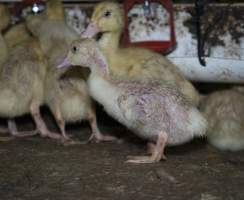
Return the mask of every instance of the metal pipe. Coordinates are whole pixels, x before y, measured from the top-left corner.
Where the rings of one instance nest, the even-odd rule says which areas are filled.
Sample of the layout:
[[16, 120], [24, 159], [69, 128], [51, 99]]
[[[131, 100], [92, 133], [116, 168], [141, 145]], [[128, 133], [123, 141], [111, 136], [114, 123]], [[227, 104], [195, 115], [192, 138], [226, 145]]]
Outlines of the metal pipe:
[[173, 63], [177, 65], [180, 70], [185, 76], [188, 79], [192, 81], [203, 82], [207, 82], [230, 83], [244, 83], [244, 60], [231, 59], [217, 58], [206, 58], [207, 63], [208, 63], [207, 67], [201, 67], [197, 57], [168, 57]]

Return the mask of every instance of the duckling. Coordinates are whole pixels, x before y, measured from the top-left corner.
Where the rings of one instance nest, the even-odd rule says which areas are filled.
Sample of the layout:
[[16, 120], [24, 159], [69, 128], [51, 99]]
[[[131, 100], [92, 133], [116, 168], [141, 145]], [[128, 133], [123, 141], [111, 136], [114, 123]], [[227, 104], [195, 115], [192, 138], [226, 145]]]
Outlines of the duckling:
[[[1, 73], [1, 68], [3, 64], [6, 60], [8, 55], [8, 49], [5, 42], [4, 37], [3, 39], [2, 35], [0, 31], [0, 71]], [[4, 127], [1, 127], [0, 125], [0, 133], [8, 133], [9, 131], [9, 129]], [[7, 141], [12, 138], [6, 137], [0, 137], [0, 141]]]
[[0, 4], [0, 68], [1, 66], [6, 59], [7, 58], [8, 50], [6, 42], [4, 38], [3, 37], [2, 32], [5, 28], [6, 29], [10, 22], [10, 15], [7, 8], [4, 4]]
[[19, 44], [32, 38], [30, 34], [26, 28], [26, 26], [24, 22], [20, 23], [10, 26], [11, 18], [9, 10], [7, 6], [1, 5], [0, 6], [0, 30], [4, 32], [3, 35], [3, 36], [8, 48], [11, 48]]
[[[61, 135], [54, 133], [50, 132], [47, 128], [41, 116], [39, 107], [43, 104], [44, 95], [43, 88], [43, 84], [46, 72], [47, 63], [45, 58], [39, 46], [38, 42], [34, 39], [17, 46], [10, 51], [8, 58], [2, 67], [0, 75], [0, 116], [10, 119], [8, 122], [8, 127], [12, 136], [18, 137], [34, 135], [38, 133], [43, 137], [49, 137], [55, 139], [63, 139]], [[30, 112], [37, 126], [37, 131], [18, 133], [15, 123], [12, 119], [19, 116], [24, 115]]]
[[209, 122], [209, 127], [207, 133], [207, 138], [211, 145], [212, 145], [218, 149], [223, 150], [237, 151], [238, 150], [244, 149], [244, 94], [233, 89], [218, 91], [213, 93], [209, 95], [204, 98], [200, 109], [205, 116]]
[[[103, 136], [100, 132], [97, 126], [96, 117], [89, 95], [88, 95], [85, 82], [79, 76], [87, 77], [87, 71], [77, 69], [66, 72], [67, 70], [61, 72], [55, 68], [55, 63], [64, 56], [68, 47], [72, 41], [79, 38], [79, 35], [65, 24], [62, 20], [50, 20], [47, 16], [43, 15], [44, 16], [35, 16], [27, 20], [27, 25], [33, 34], [38, 37], [42, 49], [49, 60], [49, 67], [46, 78], [45, 85], [45, 102], [51, 110], [55, 117], [63, 136], [68, 139], [69, 138], [65, 130], [65, 122], [73, 122], [80, 121], [83, 119], [87, 119], [90, 123], [93, 134], [91, 139], [96, 139], [98, 141], [115, 139], [115, 137], [109, 136]], [[65, 73], [65, 78], [60, 78]]]
[[[27, 26], [31, 33], [38, 38], [40, 42], [41, 48], [45, 54], [46, 55], [50, 54], [47, 52], [55, 46], [55, 45], [59, 45], [59, 43], [67, 44], [67, 49], [73, 40], [79, 39], [79, 35], [72, 29], [62, 20], [56, 19], [58, 20], [50, 20], [48, 16], [47, 17], [45, 13], [44, 14], [27, 18]], [[78, 68], [78, 69], [69, 70], [69, 71], [65, 73], [68, 74], [72, 76], [76, 76], [80, 77], [81, 76], [85, 79], [87, 79], [89, 72], [88, 70]]]
[[[7, 8], [4, 4], [0, 4], [0, 70], [3, 63], [4, 63], [7, 58], [8, 53], [8, 49], [5, 41], [3, 37], [2, 32], [7, 27], [10, 22], [10, 16]], [[8, 129], [3, 127], [0, 127], [0, 133], [7, 133], [8, 131]], [[5, 141], [5, 138], [2, 138], [0, 137], [1, 142], [2, 140]]]
[[27, 29], [26, 24], [23, 22], [12, 26], [7, 32], [5, 32], [3, 36], [7, 44], [8, 48], [12, 48], [19, 44], [20, 44], [29, 40], [32, 38], [28, 30]]
[[[25, 22], [21, 22], [11, 27], [4, 35], [4, 37], [6, 41], [8, 47], [11, 48], [21, 43], [30, 39], [31, 37], [31, 35], [27, 28], [26, 24]], [[45, 15], [49, 18], [47, 19], [58, 20], [64, 20], [64, 11], [62, 6], [62, 2], [61, 2], [58, 0], [48, 0], [46, 4], [46, 11]], [[29, 16], [29, 18], [32, 18], [36, 16], [31, 15], [33, 16]]]
[[134, 78], [148, 79], [152, 80], [157, 79], [161, 80], [170, 84], [173, 84], [177, 86], [183, 94], [187, 96], [195, 105], [198, 105], [200, 98], [198, 93], [191, 83], [185, 79], [177, 67], [171, 62], [166, 58], [159, 54], [146, 49], [132, 47], [124, 48], [120, 47], [119, 43], [121, 35], [123, 31], [124, 25], [124, 15], [123, 11], [118, 3], [114, 2], [110, 2], [106, 1], [98, 4], [95, 8], [91, 18], [91, 22], [86, 29], [82, 35], [82, 37], [86, 37], [90, 38], [94, 36], [98, 33], [102, 34], [98, 42], [103, 51], [108, 59], [109, 66], [112, 73], [118, 75]]
[[61, 1], [59, 0], [50, 0], [46, 2], [46, 14], [49, 20], [63, 20], [63, 22], [65, 18], [63, 5]]
[[[79, 38], [79, 37], [78, 33], [68, 26], [63, 20], [59, 19], [49, 19], [49, 15], [48, 17], [44, 12], [43, 14], [36, 16], [29, 17], [26, 22], [29, 30], [32, 34], [38, 38], [40, 42], [41, 48], [45, 54], [46, 55], [48, 55], [48, 51], [53, 48], [56, 44], [60, 43], [60, 42], [68, 45], [67, 48], [71, 43], [71, 42]], [[69, 70], [67, 73], [71, 74], [72, 76], [74, 75], [81, 76], [86, 79], [87, 79], [89, 72], [88, 70], [78, 68], [78, 69]]]
[[73, 42], [67, 57], [58, 67], [69, 66], [70, 64], [82, 66], [90, 68], [91, 74], [88, 79], [88, 84], [90, 95], [102, 105], [104, 106], [105, 111], [140, 137], [149, 140], [151, 156], [139, 156], [133, 157], [126, 162], [135, 163], [146, 163], [159, 162], [164, 156], [164, 149], [166, 145], [176, 145], [184, 143], [190, 140], [195, 136], [203, 136], [207, 127], [207, 121], [189, 100], [174, 86], [166, 84], [162, 84], [158, 81], [145, 82], [141, 81], [116, 79], [116, 77], [111, 75], [109, 71], [109, 65], [105, 56], [100, 48], [93, 39], [88, 39], [86, 40], [78, 40]]
[[[2, 32], [7, 28], [10, 23], [10, 16], [9, 9], [4, 4], [0, 4], [0, 69], [5, 61], [7, 60], [9, 47], [12, 47], [12, 45], [6, 43], [8, 42], [4, 41], [7, 39], [3, 37]], [[12, 135], [16, 137], [21, 137], [36, 134], [36, 131], [24, 132], [18, 132], [14, 119], [9, 119], [8, 122], [8, 128], [0, 127], [0, 133], [6, 133], [10, 132], [11, 134]], [[11, 139], [13, 139], [13, 137], [1, 137], [0, 140], [3, 141], [7, 141]]]
[[90, 124], [92, 131], [92, 135], [89, 140], [95, 139], [97, 141], [109, 141], [117, 139], [111, 136], [104, 136], [100, 131], [97, 125], [96, 115], [88, 91], [87, 86], [84, 80], [80, 78], [72, 76], [66, 76], [62, 78], [60, 77], [67, 71], [66, 69], [62, 70], [57, 69], [56, 67], [60, 61], [65, 56], [67, 49], [67, 45], [61, 41], [56, 43], [53, 47], [48, 53], [49, 57], [49, 69], [46, 76], [45, 87], [45, 102], [52, 112], [57, 122], [62, 134], [66, 139], [70, 139], [66, 133], [65, 128], [65, 122], [75, 122], [83, 120], [88, 120]]

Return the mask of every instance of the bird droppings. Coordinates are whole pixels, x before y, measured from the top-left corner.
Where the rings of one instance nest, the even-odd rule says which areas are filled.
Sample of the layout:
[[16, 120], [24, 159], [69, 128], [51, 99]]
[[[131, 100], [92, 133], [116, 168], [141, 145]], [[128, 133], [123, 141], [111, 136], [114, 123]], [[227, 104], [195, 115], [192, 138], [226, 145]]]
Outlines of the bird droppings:
[[[202, 27], [202, 33], [205, 44], [205, 54], [210, 57], [218, 58], [233, 59], [244, 60], [244, 53], [243, 49], [244, 41], [244, 22], [243, 6], [236, 4], [231, 4], [223, 6], [219, 6], [208, 4], [206, 4], [205, 12], [201, 22]], [[176, 15], [176, 20], [175, 22], [177, 39], [178, 43], [184, 47], [185, 45], [184, 39], [189, 35], [192, 37], [189, 41], [194, 42], [196, 47], [196, 39], [195, 18], [195, 14], [194, 7], [187, 7], [182, 6], [177, 8]], [[178, 19], [177, 15], [183, 15], [181, 14], [189, 16], [182, 21], [181, 22], [182, 16]], [[179, 32], [178, 27], [183, 30], [181, 35]], [[195, 48], [192, 46], [193, 50]]]
[[170, 31], [168, 21], [169, 23], [169, 14], [167, 10], [161, 5], [155, 2], [154, 6], [155, 11], [151, 11], [153, 16], [150, 19], [145, 15], [142, 4], [137, 4], [129, 11], [128, 16], [130, 22], [129, 25], [129, 32], [130, 40], [133, 42], [143, 41], [164, 40], [169, 40], [170, 36]]

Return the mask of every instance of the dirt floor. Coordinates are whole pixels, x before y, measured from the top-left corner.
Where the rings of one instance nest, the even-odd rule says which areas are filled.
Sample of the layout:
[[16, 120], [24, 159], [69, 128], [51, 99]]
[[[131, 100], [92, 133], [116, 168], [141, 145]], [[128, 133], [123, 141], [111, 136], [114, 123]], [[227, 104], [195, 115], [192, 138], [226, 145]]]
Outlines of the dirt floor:
[[[0, 143], [0, 200], [101, 200], [172, 200], [244, 200], [244, 152], [233, 153], [227, 152], [223, 153], [216, 150], [209, 146], [205, 140], [195, 140], [188, 144], [176, 147], [170, 147], [166, 149], [167, 160], [156, 164], [142, 164], [138, 165], [125, 163], [127, 155], [141, 155], [145, 153], [145, 143], [134, 136], [116, 123], [111, 122], [109, 123], [100, 123], [102, 127], [103, 132], [120, 135], [124, 139], [124, 143], [94, 143], [85, 145], [71, 146], [64, 146], [48, 139], [43, 139], [38, 137], [34, 137], [26, 139], [17, 139], [13, 141]], [[87, 123], [83, 123], [76, 126], [68, 126], [68, 132], [76, 135], [82, 140], [88, 138], [90, 131]], [[18, 122], [19, 125], [25, 123], [21, 118]], [[48, 118], [49, 124], [53, 125], [52, 119]], [[108, 117], [105, 121], [109, 121]]]

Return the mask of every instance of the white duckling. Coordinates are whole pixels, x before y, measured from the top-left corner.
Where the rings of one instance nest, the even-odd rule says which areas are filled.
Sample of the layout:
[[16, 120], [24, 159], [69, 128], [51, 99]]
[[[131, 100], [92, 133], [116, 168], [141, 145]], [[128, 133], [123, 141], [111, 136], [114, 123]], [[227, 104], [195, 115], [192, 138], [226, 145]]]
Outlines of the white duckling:
[[[236, 88], [230, 90], [217, 91], [209, 95], [204, 98], [201, 107], [201, 111], [209, 121], [209, 125], [207, 133], [207, 138], [211, 145], [221, 150], [226, 150], [235, 151], [239, 150], [244, 149], [244, 94], [235, 90]], [[242, 88], [237, 88], [238, 89]]]
[[140, 137], [149, 140], [151, 156], [139, 156], [133, 157], [127, 162], [138, 163], [146, 163], [159, 162], [164, 156], [164, 150], [166, 145], [176, 145], [184, 143], [190, 140], [195, 136], [203, 136], [207, 127], [207, 121], [195, 107], [173, 86], [162, 84], [156, 81], [146, 82], [127, 80], [117, 80], [109, 74], [109, 68], [107, 60], [102, 51], [95, 41], [91, 39], [79, 40], [73, 42], [67, 57], [58, 68], [72, 64], [91, 68], [91, 74], [88, 79], [88, 83], [89, 91], [92, 97], [104, 106], [105, 111], [127, 127]]

